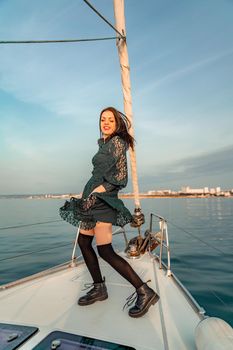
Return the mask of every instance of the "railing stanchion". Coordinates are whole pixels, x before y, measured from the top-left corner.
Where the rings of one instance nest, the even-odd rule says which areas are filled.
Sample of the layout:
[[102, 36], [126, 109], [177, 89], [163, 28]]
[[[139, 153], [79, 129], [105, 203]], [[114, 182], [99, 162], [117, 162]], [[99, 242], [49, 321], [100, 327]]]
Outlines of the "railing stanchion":
[[77, 231], [76, 238], [74, 244], [74, 246], [72, 254], [71, 263], [71, 267], [72, 267], [76, 266], [75, 261], [76, 258], [75, 255], [77, 245], [78, 239], [79, 234], [81, 225], [81, 221], [80, 221]]
[[[167, 224], [166, 220], [162, 217], [151, 213], [150, 216], [150, 241], [154, 234], [154, 236], [156, 240], [160, 245], [160, 249], [158, 259], [159, 257], [159, 268], [162, 269], [163, 267], [162, 255], [163, 253], [163, 248], [166, 248], [167, 252], [167, 276], [171, 276], [171, 271], [170, 252], [170, 247], [168, 233]], [[153, 233], [153, 216], [157, 217], [159, 220], [159, 232], [155, 233]]]

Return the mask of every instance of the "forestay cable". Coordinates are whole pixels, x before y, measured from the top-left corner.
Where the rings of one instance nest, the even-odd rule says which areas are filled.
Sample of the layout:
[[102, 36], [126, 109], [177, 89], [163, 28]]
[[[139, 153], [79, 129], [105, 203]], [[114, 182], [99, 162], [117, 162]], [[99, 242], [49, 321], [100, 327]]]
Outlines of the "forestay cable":
[[122, 36], [122, 33], [121, 33], [106, 19], [100, 12], [96, 10], [92, 4], [88, 1], [87, 0], [83, 0], [95, 13], [109, 25], [113, 30], [119, 34], [121, 38], [125, 38], [123, 34]]

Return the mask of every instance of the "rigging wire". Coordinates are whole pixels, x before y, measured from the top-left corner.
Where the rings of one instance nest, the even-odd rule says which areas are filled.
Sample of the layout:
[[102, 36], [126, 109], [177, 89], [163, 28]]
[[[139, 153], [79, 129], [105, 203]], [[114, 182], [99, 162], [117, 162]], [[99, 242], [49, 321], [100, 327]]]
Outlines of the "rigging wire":
[[[120, 38], [118, 37], [113, 37], [94, 38], [74, 39], [69, 39], [49, 40], [2, 40], [1, 39], [0, 44], [4, 45], [5, 44], [39, 44], [60, 43], [68, 43], [85, 42], [98, 41], [111, 40], [115, 40]], [[125, 36], [120, 33], [100, 12], [96, 10], [90, 2], [86, 0], [83, 0], [101, 19], [105, 22], [118, 34], [119, 34], [121, 39], [125, 39]]]
[[125, 36], [116, 29], [103, 15], [94, 8], [92, 4], [90, 4], [90, 2], [86, 0], [83, 0], [95, 13], [109, 25], [115, 32], [119, 34], [122, 39], [125, 39]]
[[118, 38], [119, 37], [105, 37], [101, 38], [97, 38], [81, 39], [70, 39], [52, 40], [14, 40], [8, 41], [10, 40], [4, 41], [0, 41], [0, 44], [39, 44], [58, 43], [71, 43], [82, 42], [99, 41], [110, 40], [114, 40]]

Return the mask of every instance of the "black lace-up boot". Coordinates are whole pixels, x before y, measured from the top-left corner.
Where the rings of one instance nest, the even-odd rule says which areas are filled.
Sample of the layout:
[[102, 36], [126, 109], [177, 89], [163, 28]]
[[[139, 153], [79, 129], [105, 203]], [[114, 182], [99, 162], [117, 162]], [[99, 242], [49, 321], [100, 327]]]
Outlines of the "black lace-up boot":
[[105, 283], [105, 278], [102, 279], [104, 280], [100, 283], [96, 283], [88, 284], [85, 285], [86, 288], [84, 290], [89, 288], [92, 287], [93, 287], [89, 292], [88, 290], [87, 294], [79, 298], [78, 303], [79, 305], [84, 306], [92, 304], [96, 302], [97, 301], [101, 301], [107, 299], [108, 297], [107, 289]]
[[[141, 287], [137, 288], [135, 292], [129, 297], [127, 299], [126, 305], [130, 306], [135, 300], [137, 300], [136, 301], [135, 305], [131, 308], [130, 308], [128, 313], [129, 315], [130, 316], [135, 318], [143, 316], [148, 310], [150, 306], [156, 303], [159, 299], [160, 298], [158, 294], [145, 283], [141, 286]], [[135, 298], [132, 297], [135, 295]]]

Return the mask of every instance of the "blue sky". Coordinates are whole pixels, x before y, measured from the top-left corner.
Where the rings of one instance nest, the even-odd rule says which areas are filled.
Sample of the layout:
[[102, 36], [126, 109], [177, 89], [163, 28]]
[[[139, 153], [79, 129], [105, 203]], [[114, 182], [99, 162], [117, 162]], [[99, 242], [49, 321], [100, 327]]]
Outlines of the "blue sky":
[[[149, 0], [143, 1], [125, 0], [125, 9], [131, 76], [138, 171], [141, 191], [152, 189], [178, 189], [186, 184], [193, 187], [218, 186], [225, 188], [233, 188], [233, 30], [232, 22], [233, 0], [199, 0], [193, 1], [179, 0]], [[119, 65], [115, 41], [90, 43], [37, 45], [0, 45], [0, 145], [1, 153], [0, 194], [11, 193], [55, 193], [80, 192], [88, 179], [92, 170], [91, 159], [97, 150], [98, 128], [98, 117], [101, 109], [111, 104], [122, 111], [123, 105]], [[0, 40], [66, 39], [114, 36], [114, 32], [90, 10], [82, 0], [51, 0], [38, 2], [26, 0], [0, 0]], [[114, 24], [113, 2], [109, 0], [92, 0], [92, 4]], [[131, 189], [130, 181], [126, 191]]]

